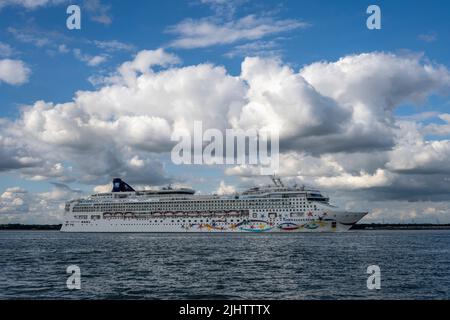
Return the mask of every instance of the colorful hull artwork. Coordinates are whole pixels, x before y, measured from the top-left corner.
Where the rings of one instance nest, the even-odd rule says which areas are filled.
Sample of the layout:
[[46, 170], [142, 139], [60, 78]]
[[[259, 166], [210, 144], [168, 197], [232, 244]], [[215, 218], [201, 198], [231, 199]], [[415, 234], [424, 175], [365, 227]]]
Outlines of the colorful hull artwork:
[[312, 230], [314, 230], [318, 228], [319, 228], [319, 224], [315, 223], [316, 222], [312, 222], [307, 224], [306, 225], [305, 223], [304, 228]]
[[192, 230], [192, 229], [196, 230], [211, 231], [234, 231], [259, 232], [264, 232], [272, 230], [274, 228], [273, 224], [262, 220], [250, 220], [248, 221], [244, 221], [237, 224], [226, 224], [226, 222], [220, 221], [215, 222], [208, 224], [189, 224], [184, 226], [184, 229], [188, 230]]
[[292, 222], [283, 222], [275, 226], [273, 223], [262, 220], [248, 220], [236, 224], [234, 223], [228, 223], [225, 221], [217, 221], [209, 223], [203, 223], [187, 224], [182, 227], [187, 231], [208, 231], [212, 232], [216, 231], [229, 232], [237, 231], [252, 232], [257, 232], [280, 231], [287, 232], [292, 231], [292, 232], [304, 230], [314, 230], [330, 226], [331, 231], [336, 228], [336, 224], [329, 221], [314, 220], [303, 224], [299, 224]]
[[287, 231], [292, 231], [297, 230], [301, 228], [301, 226], [297, 224], [289, 222], [285, 222], [287, 223], [282, 223], [277, 226], [280, 230]]

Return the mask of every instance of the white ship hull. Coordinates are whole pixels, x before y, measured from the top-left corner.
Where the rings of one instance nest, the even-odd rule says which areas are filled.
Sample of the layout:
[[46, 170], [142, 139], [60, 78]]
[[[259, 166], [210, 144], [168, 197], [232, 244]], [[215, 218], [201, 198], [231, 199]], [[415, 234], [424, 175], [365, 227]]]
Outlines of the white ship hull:
[[65, 220], [62, 226], [61, 232], [131, 232], [154, 233], [259, 233], [272, 232], [285, 233], [308, 232], [340, 232], [348, 230], [368, 213], [364, 212], [353, 212], [343, 211], [328, 203], [328, 199], [322, 195], [318, 191], [295, 187], [293, 188], [285, 187], [279, 180], [275, 180], [276, 186], [268, 188], [253, 188], [243, 193], [231, 196], [203, 195], [196, 196], [191, 189], [164, 189], [160, 191], [136, 191], [120, 179], [115, 179], [113, 191], [109, 193], [96, 194], [84, 199], [79, 199], [68, 202], [65, 209]]
[[312, 217], [307, 219], [292, 219], [282, 220], [278, 219], [256, 220], [251, 219], [231, 222], [230, 219], [207, 220], [200, 222], [199, 218], [190, 220], [193, 222], [178, 222], [170, 218], [159, 219], [157, 223], [154, 219], [137, 219], [133, 218], [117, 219], [108, 219], [77, 221], [73, 220], [64, 222], [61, 232], [88, 232], [99, 233], [103, 232], [116, 233], [182, 233], [268, 233], [326, 232], [339, 232], [348, 231], [352, 225], [361, 219], [367, 213], [348, 213], [346, 217], [348, 221], [339, 222], [333, 219], [326, 220]]

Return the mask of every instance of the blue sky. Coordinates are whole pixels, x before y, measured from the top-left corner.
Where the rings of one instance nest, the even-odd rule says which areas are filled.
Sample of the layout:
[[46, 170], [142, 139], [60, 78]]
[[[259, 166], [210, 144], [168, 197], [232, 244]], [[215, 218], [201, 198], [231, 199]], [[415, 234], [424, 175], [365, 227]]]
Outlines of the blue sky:
[[[27, 61], [33, 68], [32, 80], [22, 87], [1, 86], [1, 116], [13, 117], [17, 115], [17, 106], [41, 99], [57, 102], [70, 100], [76, 90], [93, 88], [87, 79], [95, 72], [114, 69], [118, 64], [131, 57], [134, 52], [121, 52], [112, 56], [108, 61], [97, 68], [87, 66], [70, 55], [49, 55], [45, 46], [37, 49], [33, 44], [17, 41], [7, 28], [13, 28], [31, 30], [44, 35], [52, 31], [61, 43], [73, 44], [94, 56], [102, 51], [86, 42], [90, 40], [108, 41], [117, 40], [134, 46], [135, 50], [157, 48], [167, 45], [175, 36], [166, 32], [167, 28], [187, 18], [197, 19], [213, 15], [211, 8], [194, 1], [160, 1], [156, 2], [138, 1], [133, 5], [123, 1], [108, 1], [111, 24], [105, 25], [91, 20], [83, 13], [82, 30], [68, 30], [65, 25], [65, 5], [46, 6], [32, 10], [16, 6], [5, 7], [0, 13], [0, 39], [14, 46], [20, 57]], [[365, 11], [372, 1], [281, 1], [245, 2], [236, 11], [236, 18], [257, 12], [269, 12], [279, 19], [299, 19], [311, 25], [305, 29], [277, 34], [263, 39], [279, 39], [283, 60], [296, 67], [319, 60], [335, 60], [349, 53], [377, 51], [402, 51], [423, 52], [430, 59], [446, 65], [450, 65], [450, 48], [445, 40], [449, 38], [448, 14], [450, 5], [447, 1], [392, 1], [377, 1], [382, 9], [382, 30], [370, 31], [364, 26], [367, 15]], [[181, 57], [186, 65], [201, 63], [207, 61], [227, 66], [231, 73], [239, 73], [242, 57], [227, 58], [223, 55], [245, 40], [236, 43], [197, 49], [170, 49]], [[420, 35], [436, 36], [436, 40], [428, 42], [420, 39]]]
[[[429, 64], [436, 68], [450, 68], [449, 25], [450, 2], [446, 1], [259, 1], [241, 0], [231, 1], [209, 0], [171, 1], [108, 1], [87, 0], [71, 3], [80, 5], [82, 16], [82, 30], [67, 30], [66, 23], [68, 2], [63, 0], [34, 1], [0, 0], [0, 55], [0, 59], [20, 61], [29, 71], [25, 80], [16, 85], [0, 80], [0, 119], [15, 129], [4, 130], [3, 137], [14, 136], [18, 144], [29, 144], [28, 136], [17, 137], [17, 127], [21, 119], [25, 119], [24, 108], [32, 108], [39, 99], [55, 105], [74, 101], [77, 92], [97, 91], [108, 86], [99, 79], [111, 76], [125, 61], [132, 61], [140, 51], [163, 49], [166, 54], [176, 56], [179, 62], [173, 68], [198, 65], [207, 63], [223, 67], [230, 76], [239, 77], [245, 56], [258, 56], [262, 59], [275, 59], [296, 72], [309, 65], [320, 61], [334, 62], [346, 56], [385, 52], [401, 57], [416, 57], [422, 66]], [[107, 174], [88, 183], [80, 177], [85, 173], [78, 169], [74, 158], [42, 157], [48, 165], [60, 164], [66, 169], [74, 170], [78, 173], [70, 177], [29, 173], [29, 168], [0, 168], [0, 192], [16, 186], [32, 193], [51, 192], [55, 185], [51, 182], [66, 183], [71, 190], [80, 189], [87, 192], [110, 179]], [[415, 118], [414, 123], [419, 126], [445, 126], [450, 103], [446, 94], [436, 94], [431, 88], [420, 101], [403, 99], [389, 111], [400, 120]], [[183, 182], [203, 190], [214, 189], [221, 180], [237, 185], [249, 183], [245, 178], [224, 174], [224, 168], [216, 167], [177, 167], [170, 163], [167, 154], [155, 154], [170, 177], [183, 176]], [[189, 40], [188, 31], [198, 32], [202, 22], [217, 28], [226, 27], [236, 33], [233, 37], [225, 33], [224, 38], [215, 39], [214, 34]], [[372, 4], [380, 5], [382, 16], [382, 30], [369, 30], [366, 26], [366, 8]], [[442, 128], [427, 127], [422, 133], [425, 141], [443, 143], [449, 139]], [[5, 154], [14, 149], [21, 155], [28, 154], [29, 149], [7, 145]], [[324, 96], [327, 89], [304, 76]], [[50, 152], [64, 153], [70, 145], [59, 145]], [[152, 66], [154, 72], [165, 71], [167, 66]], [[360, 171], [374, 174], [370, 164]], [[372, 150], [373, 154], [381, 157], [386, 150]], [[247, 28], [250, 35], [245, 37], [239, 28]], [[381, 169], [392, 166], [393, 161], [387, 161]], [[409, 167], [396, 170], [395, 174], [408, 171]], [[400, 182], [389, 187], [396, 188], [406, 183]], [[295, 152], [304, 152], [300, 147], [296, 147]], [[143, 157], [140, 149], [135, 156]], [[417, 174], [426, 169], [418, 167]], [[342, 199], [350, 199], [344, 192]], [[248, 28], [248, 19], [253, 19]]]

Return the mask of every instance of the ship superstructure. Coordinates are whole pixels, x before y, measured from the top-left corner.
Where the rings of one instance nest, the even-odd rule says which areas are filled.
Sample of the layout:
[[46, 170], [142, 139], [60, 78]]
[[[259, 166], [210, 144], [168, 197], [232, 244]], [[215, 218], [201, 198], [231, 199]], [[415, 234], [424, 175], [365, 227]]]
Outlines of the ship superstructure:
[[173, 188], [169, 187], [158, 190], [149, 190], [137, 191], [119, 178], [114, 179], [112, 192], [94, 194], [86, 198], [67, 202], [65, 208], [65, 219], [61, 231], [66, 232], [322, 232], [345, 231], [365, 216], [368, 212], [351, 212], [340, 209], [330, 204], [329, 199], [319, 191], [300, 186], [285, 186], [280, 178], [272, 177], [273, 185], [262, 187], [253, 187], [243, 192], [230, 195], [196, 195], [194, 190], [186, 188]]

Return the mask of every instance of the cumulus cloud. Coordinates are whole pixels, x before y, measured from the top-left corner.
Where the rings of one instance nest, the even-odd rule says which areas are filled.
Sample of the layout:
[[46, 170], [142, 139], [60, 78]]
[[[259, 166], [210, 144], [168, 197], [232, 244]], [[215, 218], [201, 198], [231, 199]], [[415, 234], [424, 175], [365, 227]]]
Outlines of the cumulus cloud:
[[390, 159], [386, 166], [393, 171], [408, 173], [426, 173], [433, 174], [440, 173], [442, 174], [450, 172], [450, 164], [448, 160], [450, 157], [450, 140], [429, 141], [425, 140], [415, 123], [407, 122], [399, 124], [401, 128], [399, 134], [401, 137], [395, 149], [390, 152]]
[[23, 84], [27, 82], [31, 73], [30, 68], [21, 60], [6, 59], [0, 60], [0, 84], [3, 82], [12, 85], [19, 85]]
[[[162, 49], [141, 51], [131, 60], [120, 65], [115, 72], [103, 78], [97, 90], [77, 92], [71, 102], [61, 103], [38, 101], [22, 109], [20, 118], [14, 121], [3, 120], [0, 143], [1, 170], [16, 170], [30, 180], [52, 179], [63, 182], [75, 181], [96, 185], [96, 191], [110, 189], [105, 185], [113, 176], [123, 177], [132, 184], [153, 185], [176, 181], [166, 169], [167, 156], [175, 143], [169, 138], [177, 129], [192, 132], [193, 121], [202, 120], [204, 128], [279, 129], [281, 138], [280, 175], [293, 177], [290, 182], [317, 186], [329, 192], [353, 193], [358, 198], [374, 200], [449, 201], [450, 168], [447, 163], [450, 148], [447, 140], [428, 141], [424, 132], [439, 129], [419, 124], [420, 119], [439, 116], [445, 121], [448, 117], [444, 114], [424, 114], [417, 118], [394, 117], [396, 107], [406, 102], [420, 105], [431, 95], [446, 92], [450, 84], [449, 71], [442, 66], [430, 63], [418, 56], [402, 56], [384, 53], [372, 53], [348, 56], [334, 62], [313, 63], [297, 71], [275, 58], [245, 58], [239, 75], [230, 75], [224, 67], [210, 64], [182, 66], [179, 57]], [[239, 176], [249, 183], [259, 172], [252, 166], [226, 167], [225, 174]], [[217, 192], [232, 193], [232, 187], [222, 182]]]
[[379, 169], [372, 175], [362, 171], [359, 175], [353, 175], [346, 173], [339, 176], [329, 177], [319, 177], [316, 181], [318, 185], [330, 188], [348, 188], [355, 189], [370, 188], [389, 185], [391, 179], [390, 174], [383, 169]]
[[78, 190], [74, 190], [64, 184], [54, 182], [53, 187], [50, 191], [38, 193], [33, 193], [19, 187], [7, 188], [0, 196], [0, 223], [25, 223], [48, 224], [52, 223], [56, 224], [61, 222], [64, 211], [64, 202], [70, 199], [79, 197], [83, 194]]
[[367, 53], [365, 54], [353, 55], [342, 58], [335, 62], [322, 62], [314, 63], [303, 68], [300, 73], [321, 93], [332, 98], [341, 103], [353, 105], [359, 120], [372, 116], [390, 122], [392, 114], [388, 113], [403, 102], [413, 102], [418, 103], [431, 94], [440, 92], [444, 93], [450, 82], [450, 75], [446, 67], [429, 63], [420, 56], [400, 56], [388, 53]]
[[414, 202], [398, 200], [393, 200], [388, 203], [385, 201], [364, 201], [364, 199], [359, 199], [356, 201], [348, 199], [346, 208], [350, 210], [357, 210], [362, 206], [368, 210], [369, 214], [363, 218], [362, 223], [450, 223], [450, 202], [435, 201], [433, 202], [428, 201], [418, 202]]
[[228, 185], [222, 180], [220, 183], [218, 188], [215, 193], [219, 195], [230, 195], [236, 193], [236, 189], [234, 186], [230, 185]]
[[94, 187], [93, 191], [96, 193], [104, 193], [111, 192], [112, 188], [113, 188], [112, 183], [107, 183], [109, 184], [98, 185]]
[[[180, 62], [178, 57], [160, 49], [140, 51], [132, 61], [123, 63], [116, 73], [104, 79], [105, 86], [96, 91], [79, 91], [72, 102], [54, 105], [40, 100], [25, 110], [20, 121], [28, 135], [47, 145], [53, 145], [84, 152], [98, 148], [106, 143], [135, 149], [141, 152], [168, 152], [171, 148], [170, 136], [175, 129], [190, 129], [194, 120], [203, 120], [205, 128], [279, 128], [283, 148], [319, 155], [323, 153], [364, 149], [374, 150], [393, 147], [395, 123], [391, 113], [397, 104], [409, 100], [423, 99], [426, 95], [443, 88], [448, 82], [448, 75], [442, 67], [421, 64], [419, 58], [401, 57], [380, 53], [366, 54], [345, 58], [333, 63], [314, 64], [296, 72], [276, 59], [245, 58], [240, 76], [230, 76], [223, 67], [206, 64], [184, 67], [172, 67]], [[383, 74], [388, 79], [397, 78], [396, 91], [387, 86]], [[317, 76], [326, 72], [331, 73], [321, 81]], [[351, 87], [355, 82], [359, 86], [356, 94]], [[348, 69], [352, 67], [365, 70], [360, 73]], [[364, 89], [360, 82], [365, 83], [372, 90]], [[163, 67], [161, 71], [154, 71], [154, 66]], [[381, 73], [375, 65], [383, 66]], [[378, 101], [379, 94], [383, 96], [382, 102]], [[371, 77], [366, 69], [371, 70]]]
[[439, 114], [437, 115], [439, 119], [441, 119], [444, 123], [445, 124], [440, 124], [434, 123], [426, 125], [423, 129], [423, 133], [431, 135], [442, 136], [450, 136], [450, 114], [446, 113], [447, 114]]
[[17, 187], [11, 187], [13, 188], [8, 188], [1, 194], [0, 199], [0, 214], [13, 212], [18, 213], [22, 213], [28, 211], [28, 204], [26, 201], [27, 191], [21, 188]]
[[444, 66], [427, 63], [419, 56], [401, 56], [385, 53], [368, 53], [344, 57], [336, 62], [324, 62], [314, 63], [303, 68], [300, 73], [319, 93], [332, 99], [341, 105], [352, 109], [352, 125], [347, 127], [345, 132], [336, 136], [330, 136], [329, 139], [314, 142], [333, 147], [333, 151], [355, 149], [392, 148], [394, 144], [394, 136], [395, 122], [392, 111], [401, 104], [408, 102], [418, 104], [422, 103], [428, 96], [438, 93], [445, 93], [450, 84], [450, 74]]
[[318, 137], [341, 132], [343, 124], [348, 122], [352, 112], [347, 108], [320, 94], [299, 74], [275, 59], [246, 58], [242, 64], [241, 78], [248, 86], [246, 97], [248, 102], [237, 112], [230, 112], [230, 123], [236, 128], [248, 129], [255, 128], [275, 129], [279, 131], [282, 141], [295, 139], [302, 140], [307, 137]]

